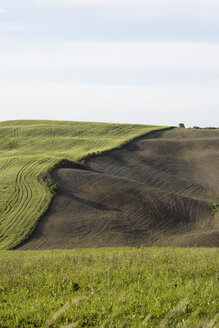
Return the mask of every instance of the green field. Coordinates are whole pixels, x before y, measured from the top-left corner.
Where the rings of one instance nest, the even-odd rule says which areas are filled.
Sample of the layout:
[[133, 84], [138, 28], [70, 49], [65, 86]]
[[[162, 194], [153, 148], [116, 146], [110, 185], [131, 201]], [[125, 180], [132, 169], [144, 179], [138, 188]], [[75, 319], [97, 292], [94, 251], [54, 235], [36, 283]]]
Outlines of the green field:
[[6, 122], [0, 122], [0, 137], [1, 141], [0, 146], [0, 249], [10, 249], [18, 245], [30, 235], [37, 223], [41, 215], [47, 210], [54, 192], [53, 187], [48, 179], [45, 179], [45, 173], [52, 169], [59, 162], [64, 159], [72, 161], [78, 161], [82, 158], [90, 153], [99, 152], [120, 146], [135, 137], [163, 127], [155, 126], [124, 124], [94, 123], [80, 122], [52, 121], [8, 121]]
[[16, 328], [29, 327], [166, 327], [217, 328], [219, 323], [218, 306], [218, 269], [219, 257], [218, 250], [203, 248], [196, 249], [170, 248], [110, 248], [106, 249], [87, 249], [60, 251], [0, 251], [0, 327]]
[[[219, 323], [218, 267], [219, 259], [218, 250], [213, 248], [186, 249], [172, 248], [102, 248], [98, 249], [86, 249], [39, 251], [0, 251], [0, 328], [75, 327], [167, 327], [217, 328]], [[155, 126], [120, 124], [50, 121], [10, 121], [0, 123], [0, 249], [9, 249], [15, 247], [30, 235], [42, 214], [46, 211], [56, 190], [48, 173], [63, 160], [83, 163], [83, 158], [91, 154], [119, 147], [135, 137], [163, 127]]]

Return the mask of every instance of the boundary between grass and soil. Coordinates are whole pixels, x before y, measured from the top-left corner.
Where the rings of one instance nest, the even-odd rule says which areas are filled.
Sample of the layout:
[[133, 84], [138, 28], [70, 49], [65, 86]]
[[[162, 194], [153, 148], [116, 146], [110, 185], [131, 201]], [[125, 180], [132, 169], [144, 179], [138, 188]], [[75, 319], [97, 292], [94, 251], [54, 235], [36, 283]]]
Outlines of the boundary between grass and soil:
[[80, 158], [76, 161], [71, 161], [67, 159], [63, 159], [54, 165], [46, 172], [40, 175], [37, 179], [43, 179], [52, 195], [51, 199], [45, 212], [40, 216], [35, 224], [32, 228], [29, 235], [20, 243], [10, 249], [14, 250], [23, 245], [31, 238], [36, 228], [39, 223], [45, 216], [50, 210], [53, 202], [56, 197], [59, 193], [59, 188], [58, 184], [53, 181], [52, 177], [52, 173], [55, 169], [62, 168], [70, 168], [74, 169], [87, 170], [87, 166], [86, 165], [89, 160], [101, 156], [106, 155], [114, 151], [129, 146], [133, 142], [135, 142], [145, 137], [149, 138], [154, 136], [154, 138], [158, 137], [165, 132], [177, 128], [174, 126], [166, 127], [148, 132], [144, 133], [126, 141], [119, 145], [110, 149], [89, 153], [87, 155]]

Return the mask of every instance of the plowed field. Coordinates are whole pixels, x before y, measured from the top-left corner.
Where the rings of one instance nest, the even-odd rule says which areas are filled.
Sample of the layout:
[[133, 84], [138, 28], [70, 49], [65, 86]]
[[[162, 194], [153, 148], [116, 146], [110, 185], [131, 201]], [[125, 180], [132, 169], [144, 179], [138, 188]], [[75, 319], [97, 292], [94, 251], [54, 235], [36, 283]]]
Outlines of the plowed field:
[[48, 121], [9, 121], [7, 122], [0, 122], [0, 232], [0, 249], [10, 249], [15, 247], [30, 236], [34, 229], [39, 219], [47, 210], [55, 191], [55, 186], [49, 177], [49, 173], [53, 167], [65, 159], [76, 162], [90, 153], [97, 153], [118, 147], [138, 136], [163, 127], [129, 124], [94, 123], [86, 122]]
[[216, 210], [219, 200], [219, 130], [189, 129], [176, 128], [168, 131], [156, 131], [132, 141], [123, 147], [89, 159], [83, 169], [71, 168], [63, 168], [55, 169], [52, 174], [53, 179], [59, 186], [59, 193], [52, 203], [50, 210], [40, 221], [30, 239], [20, 247], [24, 249], [44, 249], [86, 247], [157, 245], [186, 246], [219, 246], [219, 216]]

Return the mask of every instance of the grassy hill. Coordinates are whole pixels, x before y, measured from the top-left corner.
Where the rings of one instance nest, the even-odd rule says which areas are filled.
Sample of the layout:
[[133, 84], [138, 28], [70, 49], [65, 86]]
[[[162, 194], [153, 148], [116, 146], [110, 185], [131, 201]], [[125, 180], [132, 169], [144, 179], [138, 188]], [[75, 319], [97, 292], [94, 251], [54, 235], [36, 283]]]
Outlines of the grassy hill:
[[78, 161], [89, 153], [98, 152], [118, 147], [122, 145], [131, 139], [162, 127], [156, 126], [125, 124], [91, 123], [83, 122], [48, 121], [9, 121], [5, 122], [0, 122], [0, 230], [0, 249], [10, 249], [18, 245], [30, 235], [34, 229], [40, 217], [47, 209], [51, 201], [54, 191], [54, 187], [51, 181], [45, 178], [47, 172], [49, 171], [63, 159], [67, 159], [71, 161]]

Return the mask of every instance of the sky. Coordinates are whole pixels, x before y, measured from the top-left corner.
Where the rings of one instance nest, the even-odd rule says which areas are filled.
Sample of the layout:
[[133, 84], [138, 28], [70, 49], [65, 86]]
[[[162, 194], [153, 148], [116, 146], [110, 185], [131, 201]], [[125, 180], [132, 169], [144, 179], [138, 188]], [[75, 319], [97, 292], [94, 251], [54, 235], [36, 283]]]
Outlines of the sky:
[[188, 126], [219, 126], [219, 0], [18, 0], [0, 0], [0, 121], [20, 119], [41, 119], [133, 123], [167, 125], [177, 125], [181, 122]]

